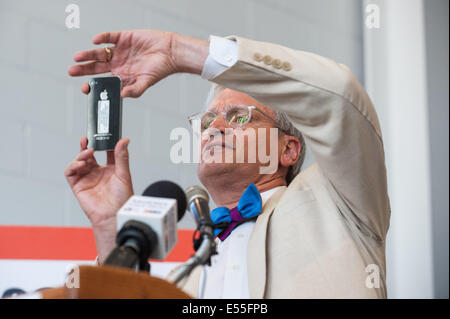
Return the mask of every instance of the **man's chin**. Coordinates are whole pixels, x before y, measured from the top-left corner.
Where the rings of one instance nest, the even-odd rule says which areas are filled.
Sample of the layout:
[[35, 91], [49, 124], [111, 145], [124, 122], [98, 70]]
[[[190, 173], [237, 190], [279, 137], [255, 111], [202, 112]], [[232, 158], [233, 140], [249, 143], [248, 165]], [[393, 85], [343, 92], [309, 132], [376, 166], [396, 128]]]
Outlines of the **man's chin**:
[[197, 170], [199, 175], [201, 174], [206, 176], [210, 176], [219, 175], [236, 170], [237, 166], [239, 166], [234, 163], [216, 163], [214, 162], [210, 163], [204, 162], [202, 162], [198, 164]]
[[224, 178], [231, 181], [237, 179], [248, 178], [253, 175], [252, 172], [258, 172], [258, 168], [257, 164], [239, 163], [212, 163], [200, 162], [197, 167], [197, 174], [200, 180], [204, 185], [209, 184], [213, 181], [217, 181]]
[[213, 180], [220, 178], [228, 178], [235, 174], [239, 174], [240, 168], [241, 165], [234, 163], [212, 163], [200, 162], [197, 167], [197, 173], [200, 181], [204, 184], [209, 183]]

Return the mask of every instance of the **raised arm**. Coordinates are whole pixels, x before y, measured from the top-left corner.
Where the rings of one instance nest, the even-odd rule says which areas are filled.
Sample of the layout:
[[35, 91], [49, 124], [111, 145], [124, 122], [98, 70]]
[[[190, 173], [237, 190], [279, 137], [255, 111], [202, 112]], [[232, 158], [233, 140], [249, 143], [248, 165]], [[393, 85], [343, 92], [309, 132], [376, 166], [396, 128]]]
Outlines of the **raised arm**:
[[[291, 120], [302, 133], [318, 164], [329, 183], [328, 187], [344, 217], [358, 226], [362, 233], [380, 241], [384, 239], [389, 225], [390, 206], [387, 190], [383, 143], [379, 124], [375, 110], [365, 91], [348, 68], [326, 58], [310, 53], [291, 49], [275, 44], [254, 41], [238, 37], [228, 37], [238, 42], [237, 62], [210, 80], [223, 86], [246, 93], [266, 105], [278, 110], [286, 112]], [[94, 44], [113, 43], [112, 58], [108, 61], [104, 48], [79, 52], [74, 56], [75, 61], [87, 63], [70, 67], [69, 74], [77, 76], [110, 72], [121, 77], [124, 85], [122, 97], [138, 97], [149, 87], [169, 75], [178, 72], [186, 72], [200, 75], [209, 53], [209, 42], [173, 33], [149, 30], [106, 32], [94, 37]], [[89, 88], [86, 83], [82, 89], [86, 94]]]
[[365, 234], [377, 240], [384, 240], [389, 224], [390, 207], [387, 191], [386, 174], [383, 143], [379, 123], [373, 104], [363, 88], [348, 68], [329, 59], [310, 53], [291, 49], [275, 44], [254, 41], [238, 37], [229, 37], [238, 43], [237, 63], [210, 80], [216, 83], [250, 95], [265, 105], [286, 113], [297, 129], [301, 131], [320, 168], [329, 182], [329, 187], [342, 214], [357, 226]]

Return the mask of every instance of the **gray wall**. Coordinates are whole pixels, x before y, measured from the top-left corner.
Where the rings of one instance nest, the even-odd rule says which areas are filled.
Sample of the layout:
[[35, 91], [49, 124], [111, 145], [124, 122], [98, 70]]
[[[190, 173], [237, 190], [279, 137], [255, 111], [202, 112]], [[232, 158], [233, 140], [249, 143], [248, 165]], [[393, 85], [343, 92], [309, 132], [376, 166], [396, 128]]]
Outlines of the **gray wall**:
[[448, 0], [434, 0], [430, 1], [424, 1], [427, 75], [428, 104], [429, 110], [431, 184], [433, 241], [434, 294], [436, 298], [449, 298], [449, 292], [449, 163], [449, 4]]
[[[215, 0], [181, 1], [171, 0], [167, 1], [151, 0], [120, 1], [0, 0], [0, 88], [1, 104], [0, 127], [0, 200], [2, 209], [0, 224], [88, 226], [89, 223], [67, 185], [63, 173], [66, 166], [79, 152], [79, 139], [86, 132], [86, 97], [80, 93], [80, 85], [88, 78], [71, 78], [66, 74], [75, 51], [92, 48], [91, 39], [98, 32], [127, 29], [149, 28], [173, 31], [204, 39], [210, 34], [221, 35], [234, 34], [255, 39], [279, 43], [294, 48], [314, 52], [348, 65], [361, 81], [363, 77], [362, 54], [361, 5], [357, 0], [285, 1], [267, 0], [263, 1]], [[161, 179], [168, 179], [178, 182], [183, 188], [197, 182], [194, 164], [176, 165], [169, 161], [169, 151], [174, 142], [169, 141], [169, 132], [176, 127], [188, 127], [187, 116], [201, 109], [210, 84], [200, 78], [184, 74], [172, 76], [149, 89], [139, 100], [124, 100], [124, 117], [123, 136], [131, 139], [130, 150], [132, 174], [135, 192], [140, 193], [151, 182]], [[69, 30], [65, 26], [65, 6], [73, 2], [80, 6], [81, 28]], [[189, 228], [194, 225], [187, 214], [180, 226]], [[105, 154], [98, 154], [101, 163], [105, 162]]]

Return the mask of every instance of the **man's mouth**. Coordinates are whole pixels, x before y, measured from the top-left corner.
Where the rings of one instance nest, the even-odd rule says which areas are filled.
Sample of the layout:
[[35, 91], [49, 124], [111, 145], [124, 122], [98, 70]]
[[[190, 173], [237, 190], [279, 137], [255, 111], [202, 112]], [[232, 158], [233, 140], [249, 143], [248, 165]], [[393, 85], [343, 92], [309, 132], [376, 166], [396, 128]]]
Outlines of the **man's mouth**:
[[222, 150], [226, 148], [234, 150], [234, 148], [224, 143], [212, 143], [214, 144], [205, 145], [204, 149], [204, 153], [205, 152], [212, 150]]

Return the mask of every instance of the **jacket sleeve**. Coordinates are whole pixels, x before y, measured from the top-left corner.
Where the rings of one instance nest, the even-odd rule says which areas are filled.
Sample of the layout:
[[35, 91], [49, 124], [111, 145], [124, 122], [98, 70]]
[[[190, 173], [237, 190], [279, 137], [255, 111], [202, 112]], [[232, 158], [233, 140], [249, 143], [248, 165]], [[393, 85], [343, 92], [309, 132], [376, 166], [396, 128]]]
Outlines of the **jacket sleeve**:
[[307, 52], [295, 50], [279, 45], [251, 40], [234, 36], [229, 38], [238, 42], [238, 61], [225, 71], [210, 80], [222, 86], [245, 93], [267, 106], [286, 113], [291, 121], [303, 135], [306, 143], [329, 184], [329, 188], [338, 207], [345, 218], [356, 225], [363, 233], [380, 241], [384, 240], [389, 226], [390, 208], [387, 190], [386, 172], [382, 136], [376, 112], [369, 97], [352, 72], [345, 66], [323, 57]]

